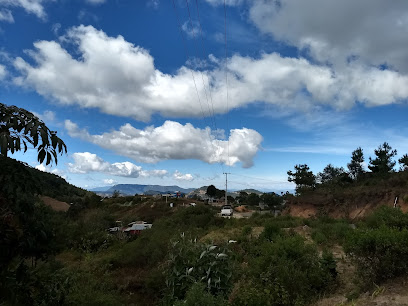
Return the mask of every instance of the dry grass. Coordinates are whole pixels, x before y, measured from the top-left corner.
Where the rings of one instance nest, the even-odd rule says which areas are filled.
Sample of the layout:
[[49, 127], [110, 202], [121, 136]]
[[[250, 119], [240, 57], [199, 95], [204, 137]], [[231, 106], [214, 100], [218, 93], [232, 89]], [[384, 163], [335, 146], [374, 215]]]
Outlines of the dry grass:
[[60, 201], [57, 200], [47, 196], [41, 196], [40, 198], [44, 203], [45, 205], [50, 206], [53, 210], [58, 211], [60, 211], [67, 212], [70, 206], [68, 203]]

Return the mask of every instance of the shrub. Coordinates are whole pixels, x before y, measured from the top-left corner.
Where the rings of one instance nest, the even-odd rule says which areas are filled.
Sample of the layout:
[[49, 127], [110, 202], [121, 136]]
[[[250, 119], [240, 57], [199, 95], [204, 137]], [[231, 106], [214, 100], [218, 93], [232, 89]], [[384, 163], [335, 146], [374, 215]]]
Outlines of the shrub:
[[305, 243], [303, 237], [297, 236], [289, 237], [276, 236], [274, 243], [266, 242], [262, 243], [257, 252], [259, 257], [253, 259], [249, 268], [249, 277], [245, 280], [248, 285], [244, 285], [238, 290], [234, 290], [232, 297], [233, 305], [300, 305], [309, 303], [320, 294], [326, 290], [335, 277], [335, 262], [332, 256], [328, 252], [320, 259], [316, 247]]
[[358, 276], [368, 284], [372, 282], [379, 282], [401, 275], [408, 274], [408, 232], [405, 228], [401, 231], [394, 228], [388, 228], [384, 226], [376, 229], [356, 230], [347, 241], [345, 245], [345, 250], [347, 254], [351, 256], [357, 265], [358, 271]]
[[313, 229], [311, 235], [312, 238], [317, 244], [332, 245], [337, 242], [338, 243], [343, 244], [347, 237], [352, 231], [352, 230], [349, 224], [341, 222], [331, 223], [324, 223], [318, 222]]
[[227, 301], [223, 299], [223, 298], [219, 296], [215, 296], [208, 292], [205, 285], [201, 283], [196, 283], [187, 291], [186, 297], [184, 301], [177, 301], [173, 306], [219, 306], [228, 305]]
[[374, 213], [367, 217], [364, 223], [367, 227], [372, 228], [378, 228], [384, 226], [399, 229], [397, 230], [408, 229], [408, 214], [404, 214], [400, 209], [393, 208], [385, 206], [383, 206], [374, 211]]
[[183, 299], [192, 285], [199, 282], [204, 284], [208, 292], [214, 295], [226, 295], [231, 288], [232, 272], [232, 260], [231, 253], [227, 246], [208, 245], [200, 243], [195, 240], [188, 239], [183, 234], [180, 238], [172, 243], [166, 275], [166, 283], [170, 300], [174, 298]]

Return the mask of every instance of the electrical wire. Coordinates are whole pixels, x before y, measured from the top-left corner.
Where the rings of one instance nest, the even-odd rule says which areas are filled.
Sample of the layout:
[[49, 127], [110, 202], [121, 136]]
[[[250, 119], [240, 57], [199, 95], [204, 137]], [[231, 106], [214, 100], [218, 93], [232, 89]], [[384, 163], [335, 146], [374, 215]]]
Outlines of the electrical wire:
[[[185, 38], [183, 34], [182, 26], [181, 24], [179, 15], [175, 4], [175, 0], [172, 0], [172, 2], [176, 17], [180, 34], [182, 38], [185, 53], [187, 62], [190, 57], [188, 51], [187, 44]], [[200, 97], [196, 82], [193, 71], [190, 69], [196, 92], [202, 115], [204, 122], [206, 121], [204, 111], [202, 106]], [[188, 0], [186, 0], [190, 22], [191, 27], [193, 35], [195, 36], [189, 7], [188, 2]], [[211, 146], [213, 147], [214, 154], [216, 154], [216, 151], [214, 145], [213, 140], [209, 131], [207, 131]], [[205, 90], [204, 80], [203, 76], [202, 76], [204, 88]], [[215, 123], [215, 118], [213, 115], [213, 119]], [[207, 103], [209, 107], [209, 105], [208, 100], [207, 98]], [[211, 112], [209, 112], [209, 113], [211, 117]], [[222, 169], [223, 171], [223, 167], [222, 165]], [[200, 26], [201, 28], [201, 23]]]
[[[227, 21], [226, 4], [226, 0], [224, 0], [224, 25], [225, 55], [225, 72], [226, 92], [226, 106], [227, 110], [226, 114], [227, 118], [227, 130], [229, 134], [228, 134], [230, 137], [229, 121], [229, 101], [228, 82], [227, 61], [228, 52], [227, 49]], [[229, 142], [230, 138], [229, 136], [228, 139], [227, 147], [228, 163], [229, 168], [230, 166], [230, 161]]]

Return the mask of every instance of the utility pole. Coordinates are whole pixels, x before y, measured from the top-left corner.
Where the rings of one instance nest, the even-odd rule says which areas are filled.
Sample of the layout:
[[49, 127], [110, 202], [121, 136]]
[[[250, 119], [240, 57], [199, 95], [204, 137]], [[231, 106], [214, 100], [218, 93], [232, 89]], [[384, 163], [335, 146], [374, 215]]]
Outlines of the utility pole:
[[226, 181], [225, 186], [226, 184], [225, 197], [225, 205], [228, 205], [227, 196], [227, 175], [232, 173], [222, 173], [226, 175]]

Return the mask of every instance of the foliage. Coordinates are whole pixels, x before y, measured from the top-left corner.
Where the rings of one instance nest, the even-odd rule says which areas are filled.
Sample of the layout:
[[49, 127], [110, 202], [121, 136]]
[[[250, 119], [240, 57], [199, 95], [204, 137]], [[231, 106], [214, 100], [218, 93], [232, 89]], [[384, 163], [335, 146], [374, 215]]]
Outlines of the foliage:
[[399, 160], [398, 158], [398, 163], [399, 161], [401, 171], [405, 171], [408, 170], [408, 154], [404, 154]]
[[283, 204], [283, 197], [273, 192], [271, 193], [265, 193], [261, 195], [261, 201], [262, 201], [270, 208], [276, 209], [281, 207]]
[[119, 190], [114, 190], [112, 194], [112, 198], [117, 198], [121, 195], [120, 194]]
[[27, 144], [31, 144], [35, 148], [37, 148], [38, 156], [38, 160], [41, 164], [45, 160], [47, 165], [53, 162], [57, 163], [57, 155], [58, 153], [62, 154], [68, 152], [65, 144], [57, 135], [57, 131], [52, 131], [36, 116], [27, 110], [14, 106], [10, 106], [0, 103], [0, 155], [6, 156], [9, 151], [12, 153], [22, 150], [22, 145], [25, 153], [27, 150]]
[[185, 301], [178, 301], [173, 305], [176, 306], [224, 306], [228, 305], [227, 301], [220, 296], [215, 296], [210, 293], [206, 290], [206, 286], [202, 283], [199, 282], [192, 285], [190, 289], [187, 291]]
[[352, 230], [348, 223], [340, 222], [336, 222], [327, 223], [325, 222], [318, 222], [317, 224], [313, 224], [313, 229], [311, 235], [312, 239], [318, 244], [328, 245], [332, 245], [335, 243], [343, 244]]
[[215, 197], [217, 193], [217, 188], [213, 185], [209, 185], [207, 188], [206, 194], [210, 197]]
[[320, 258], [316, 248], [310, 244], [306, 244], [300, 236], [285, 237], [281, 236], [276, 236], [274, 243], [266, 242], [263, 243], [254, 251], [259, 255], [251, 260], [249, 271], [249, 277], [236, 288], [231, 297], [233, 305], [302, 305], [310, 303], [319, 294], [323, 293], [328, 287], [335, 277], [335, 263], [333, 258], [329, 254], [325, 254], [324, 258]]
[[172, 243], [169, 259], [169, 265], [166, 274], [166, 283], [169, 293], [169, 298], [174, 298], [183, 299], [190, 287], [194, 284], [200, 282], [206, 286], [207, 291], [214, 295], [226, 295], [231, 288], [232, 274], [232, 255], [227, 246], [208, 245], [200, 243], [195, 239], [187, 239], [183, 232], [180, 238]]
[[391, 159], [397, 154], [397, 150], [392, 150], [391, 145], [390, 147], [388, 143], [384, 142], [384, 143], [374, 150], [376, 156], [375, 160], [370, 157], [370, 163], [367, 167], [374, 173], [387, 173], [393, 170], [394, 165], [395, 166], [396, 162]]
[[379, 228], [374, 229], [358, 230], [354, 231], [345, 244], [345, 250], [347, 254], [353, 258], [358, 268], [358, 274], [363, 281], [369, 286], [373, 282], [378, 283], [382, 281], [402, 275], [408, 274], [408, 232], [406, 229], [400, 230], [382, 226]]
[[347, 166], [349, 170], [350, 177], [355, 180], [359, 178], [362, 173], [364, 173], [363, 165], [364, 161], [364, 157], [362, 148], [358, 147], [357, 149], [352, 152], [351, 161], [351, 162], [347, 164]]
[[288, 176], [288, 181], [290, 182], [294, 182], [296, 185], [296, 192], [297, 194], [301, 194], [303, 190], [314, 189], [315, 187], [316, 182], [316, 178], [315, 176], [308, 166], [309, 165], [303, 164], [299, 164], [294, 166], [295, 171], [294, 172], [290, 171], [287, 172]]
[[324, 168], [323, 172], [318, 173], [317, 178], [320, 183], [325, 184], [330, 183], [334, 183], [340, 179], [340, 178], [346, 174], [344, 168], [340, 167], [334, 167], [333, 165], [329, 164]]
[[255, 193], [251, 193], [247, 198], [247, 203], [248, 205], [255, 206], [259, 205], [260, 199], [260, 197]]
[[248, 193], [244, 191], [240, 191], [239, 194], [238, 198], [237, 196], [236, 199], [238, 202], [242, 204], [247, 202], [248, 194]]
[[382, 206], [377, 209], [363, 221], [363, 225], [369, 228], [377, 229], [383, 226], [399, 230], [406, 229], [408, 230], [408, 214], [403, 213], [400, 209], [384, 206]]

